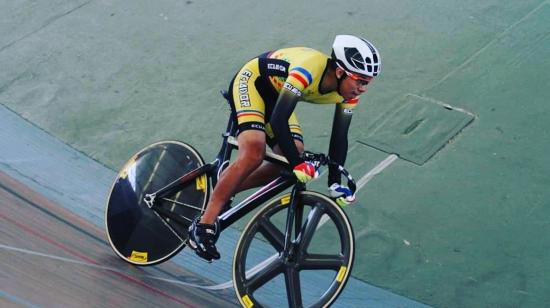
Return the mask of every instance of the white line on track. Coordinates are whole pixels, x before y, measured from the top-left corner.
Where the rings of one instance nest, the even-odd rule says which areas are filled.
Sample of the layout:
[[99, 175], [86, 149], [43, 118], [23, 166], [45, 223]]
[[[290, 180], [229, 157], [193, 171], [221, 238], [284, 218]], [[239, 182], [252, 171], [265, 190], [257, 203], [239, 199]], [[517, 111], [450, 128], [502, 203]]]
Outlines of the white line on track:
[[[372, 169], [368, 172], [356, 182], [357, 186], [356, 192], [360, 191], [370, 180], [380, 173], [386, 168], [394, 162], [399, 157], [395, 154], [391, 154], [387, 157]], [[329, 218], [327, 215], [323, 215], [321, 218], [317, 227], [317, 229], [319, 228], [329, 220]]]
[[[103, 266], [81, 261], [77, 260], [34, 251], [16, 247], [0, 244], [0, 249], [4, 249], [7, 250], [26, 254], [55, 260], [68, 263], [76, 264], [93, 268], [115, 272], [125, 274], [127, 275], [128, 273], [113, 267]], [[232, 287], [232, 281], [214, 286], [204, 286], [185, 282], [173, 279], [163, 278], [157, 276], [147, 275], [136, 275], [145, 278], [157, 280], [177, 284], [192, 287], [210, 290], [219, 290], [228, 288]]]
[[386, 168], [394, 162], [399, 157], [395, 154], [391, 154], [382, 161], [357, 181], [357, 191], [361, 190], [372, 178], [383, 171]]

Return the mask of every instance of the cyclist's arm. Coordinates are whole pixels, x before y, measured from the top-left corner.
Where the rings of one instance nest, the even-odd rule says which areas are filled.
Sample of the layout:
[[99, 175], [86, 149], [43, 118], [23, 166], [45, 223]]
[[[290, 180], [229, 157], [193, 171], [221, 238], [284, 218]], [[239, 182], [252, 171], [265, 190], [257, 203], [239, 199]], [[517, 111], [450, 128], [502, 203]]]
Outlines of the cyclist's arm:
[[271, 117], [271, 126], [276, 137], [278, 145], [289, 162], [291, 168], [303, 162], [297, 149], [292, 137], [288, 123], [288, 121], [299, 99], [299, 95], [296, 94], [285, 88], [283, 88], [280, 92]]
[[[336, 104], [331, 135], [329, 151], [329, 157], [334, 161], [343, 166], [346, 160], [348, 145], [348, 132], [352, 117], [352, 110], [346, 108], [341, 104]], [[328, 185], [335, 183], [341, 184], [340, 173], [335, 165], [329, 167]]]

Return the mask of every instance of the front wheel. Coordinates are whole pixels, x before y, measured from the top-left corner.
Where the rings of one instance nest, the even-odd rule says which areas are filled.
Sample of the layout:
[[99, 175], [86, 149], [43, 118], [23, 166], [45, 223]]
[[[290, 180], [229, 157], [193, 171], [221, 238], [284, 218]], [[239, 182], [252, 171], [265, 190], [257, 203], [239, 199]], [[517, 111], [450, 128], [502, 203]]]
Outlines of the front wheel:
[[346, 215], [340, 207], [327, 197], [315, 192], [305, 191], [300, 194], [300, 201], [297, 206], [292, 247], [293, 253], [291, 258], [284, 258], [283, 253], [286, 219], [290, 201], [290, 194], [269, 203], [253, 217], [243, 232], [237, 246], [233, 263], [233, 280], [238, 299], [244, 307], [270, 306], [281, 301], [281, 298], [287, 298], [289, 307], [326, 307], [335, 301], [343, 289], [349, 277], [354, 259], [354, 237], [352, 227]]

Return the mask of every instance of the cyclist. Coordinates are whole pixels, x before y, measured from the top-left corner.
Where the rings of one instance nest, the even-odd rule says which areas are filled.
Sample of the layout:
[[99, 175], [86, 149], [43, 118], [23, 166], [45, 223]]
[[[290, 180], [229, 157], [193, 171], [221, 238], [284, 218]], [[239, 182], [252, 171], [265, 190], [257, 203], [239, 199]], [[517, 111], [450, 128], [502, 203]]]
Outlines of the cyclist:
[[[220, 178], [202, 216], [196, 218], [189, 229], [188, 245], [201, 257], [209, 261], [221, 258], [215, 246], [219, 233], [217, 217], [233, 194], [246, 189], [263, 185], [275, 178], [281, 172], [275, 164], [263, 162], [266, 144], [270, 145], [274, 152], [285, 156], [299, 181], [306, 182], [315, 177], [316, 169], [312, 163], [301, 160], [301, 154], [304, 148], [302, 132], [294, 111], [297, 101], [305, 101], [320, 104], [336, 104], [329, 149], [329, 156], [341, 165], [345, 163], [348, 146], [347, 135], [353, 111], [358, 102], [359, 95], [367, 91], [367, 85], [381, 72], [381, 57], [375, 46], [365, 39], [350, 35], [337, 35], [333, 44], [331, 57], [311, 48], [300, 47], [288, 48], [267, 52], [251, 60], [243, 66], [230, 83], [231, 104], [237, 118], [239, 151], [237, 159], [229, 165]], [[348, 188], [340, 184], [340, 173], [332, 166], [329, 170], [328, 183], [330, 193], [340, 205], [353, 202], [355, 197]]]

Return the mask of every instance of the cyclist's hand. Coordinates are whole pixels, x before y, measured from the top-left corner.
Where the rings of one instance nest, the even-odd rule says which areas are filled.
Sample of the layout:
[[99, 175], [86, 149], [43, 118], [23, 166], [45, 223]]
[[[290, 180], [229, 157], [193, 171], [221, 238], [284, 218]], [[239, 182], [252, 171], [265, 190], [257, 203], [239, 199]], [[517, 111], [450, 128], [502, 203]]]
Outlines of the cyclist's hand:
[[294, 167], [293, 172], [296, 177], [300, 182], [305, 183], [311, 180], [317, 176], [318, 174], [316, 166], [312, 163], [307, 161], [297, 165]]
[[333, 183], [329, 188], [329, 192], [331, 197], [335, 199], [336, 203], [341, 206], [345, 206], [354, 202], [355, 200], [355, 196], [352, 192], [347, 186], [341, 185], [337, 183]]

